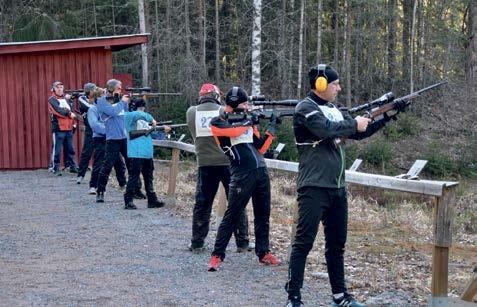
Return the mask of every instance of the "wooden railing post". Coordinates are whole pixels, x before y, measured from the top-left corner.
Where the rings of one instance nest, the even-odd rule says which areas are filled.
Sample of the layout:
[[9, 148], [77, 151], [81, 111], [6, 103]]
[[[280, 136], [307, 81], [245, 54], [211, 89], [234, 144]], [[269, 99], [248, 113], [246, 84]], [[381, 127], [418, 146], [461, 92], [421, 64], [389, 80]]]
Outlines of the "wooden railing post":
[[287, 251], [287, 260], [289, 264], [290, 260], [292, 249], [293, 244], [295, 239], [297, 227], [298, 219], [298, 202], [296, 201], [294, 202], [293, 203], [291, 209], [292, 216], [292, 220], [291, 235], [290, 244]]
[[169, 173], [169, 184], [167, 193], [168, 203], [175, 205], [175, 196], [176, 184], [179, 166], [179, 163], [180, 149], [174, 148], [172, 150], [172, 156], [170, 168]]
[[227, 199], [225, 194], [225, 190], [222, 184], [219, 185], [218, 201], [218, 205], [216, 211], [216, 222], [217, 230], [222, 220], [226, 210], [227, 206]]
[[433, 210], [433, 221], [434, 243], [432, 270], [431, 293], [432, 297], [429, 301], [429, 306], [445, 306], [448, 302], [447, 298], [448, 286], [448, 270], [449, 248], [452, 242], [452, 229], [454, 205], [455, 201], [455, 186], [451, 187], [443, 187], [442, 196], [438, 197]]

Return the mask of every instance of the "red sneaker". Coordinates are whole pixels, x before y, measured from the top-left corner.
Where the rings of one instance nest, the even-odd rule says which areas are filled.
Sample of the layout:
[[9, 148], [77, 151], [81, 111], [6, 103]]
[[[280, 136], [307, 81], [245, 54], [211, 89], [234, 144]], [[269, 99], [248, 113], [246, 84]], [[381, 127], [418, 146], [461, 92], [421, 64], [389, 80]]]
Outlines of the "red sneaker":
[[208, 267], [208, 271], [217, 271], [220, 266], [222, 262], [221, 258], [219, 256], [213, 255], [212, 255], [209, 261]]
[[259, 263], [265, 265], [276, 266], [280, 264], [280, 261], [275, 256], [270, 253], [272, 252], [267, 252], [266, 254], [259, 259]]

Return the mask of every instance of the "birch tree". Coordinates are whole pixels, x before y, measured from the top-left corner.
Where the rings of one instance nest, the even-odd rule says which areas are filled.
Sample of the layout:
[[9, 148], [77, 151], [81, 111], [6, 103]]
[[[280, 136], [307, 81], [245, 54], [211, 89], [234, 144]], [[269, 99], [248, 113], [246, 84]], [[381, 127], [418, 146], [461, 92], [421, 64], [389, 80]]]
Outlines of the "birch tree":
[[323, 0], [318, 0], [317, 7], [317, 37], [316, 56], [316, 66], [317, 66], [321, 63], [321, 59], [322, 55], [321, 56], [322, 36], [322, 4]]
[[301, 96], [302, 83], [303, 63], [303, 59], [304, 29], [304, 18], [305, 4], [305, 0], [301, 0], [300, 13], [300, 26], [299, 39], [298, 64], [298, 68], [297, 89], [297, 97]]
[[220, 82], [220, 45], [219, 20], [219, 1], [215, 0], [215, 82], [218, 83]]
[[252, 95], [260, 95], [261, 89], [261, 69], [260, 65], [261, 57], [261, 24], [262, 8], [262, 4], [261, 0], [253, 0], [253, 20], [252, 43], [252, 79], [251, 77], [252, 85]]

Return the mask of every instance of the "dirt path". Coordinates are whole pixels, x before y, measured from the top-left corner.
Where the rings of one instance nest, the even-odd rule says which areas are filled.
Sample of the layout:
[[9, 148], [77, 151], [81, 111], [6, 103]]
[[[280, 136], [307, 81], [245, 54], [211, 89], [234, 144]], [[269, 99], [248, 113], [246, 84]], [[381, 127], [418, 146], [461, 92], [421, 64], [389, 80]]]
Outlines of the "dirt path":
[[[140, 209], [133, 211], [124, 211], [121, 191], [113, 189], [106, 191], [106, 204], [96, 204], [94, 196], [87, 195], [87, 184], [76, 185], [74, 176], [67, 174], [61, 177], [56, 177], [44, 170], [28, 171], [0, 172], [0, 187], [3, 194], [0, 198], [0, 306], [51, 305], [109, 305], [124, 306], [128, 305], [195, 306], [283, 306], [286, 302], [286, 294], [282, 288], [286, 279], [286, 265], [274, 268], [259, 266], [255, 256], [251, 253], [238, 255], [232, 242], [221, 271], [213, 273], [205, 271], [211, 251], [201, 254], [192, 254], [187, 249], [190, 237], [191, 221], [175, 216], [173, 208], [147, 209], [145, 201], [135, 201]], [[324, 282], [305, 285], [303, 299], [311, 306], [325, 305], [329, 300], [329, 286]], [[213, 242], [215, 231], [209, 234], [209, 243]]]

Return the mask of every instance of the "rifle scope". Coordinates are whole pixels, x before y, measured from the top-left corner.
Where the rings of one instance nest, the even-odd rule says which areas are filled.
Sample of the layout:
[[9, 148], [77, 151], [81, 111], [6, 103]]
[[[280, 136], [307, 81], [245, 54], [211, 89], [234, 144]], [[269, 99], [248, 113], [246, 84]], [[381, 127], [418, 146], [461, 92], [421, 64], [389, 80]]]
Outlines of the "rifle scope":
[[353, 108], [349, 109], [349, 113], [355, 113], [364, 110], [369, 110], [373, 108], [373, 107], [380, 106], [389, 102], [393, 101], [395, 97], [393, 92], [388, 92], [377, 99], [365, 104], [357, 106]]

